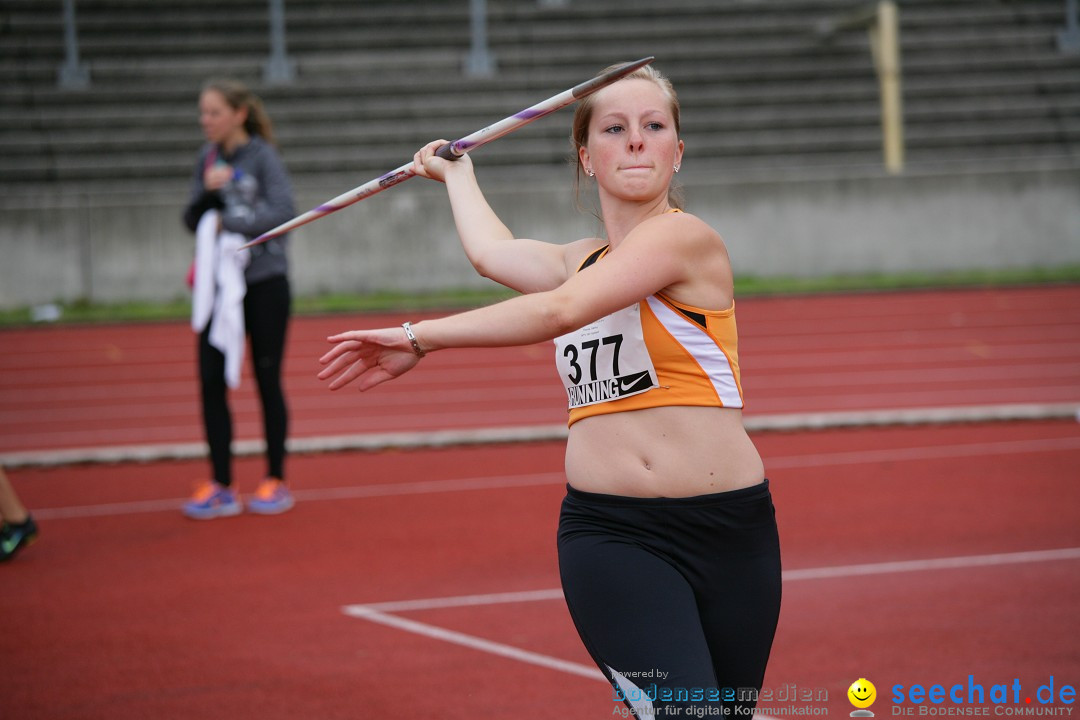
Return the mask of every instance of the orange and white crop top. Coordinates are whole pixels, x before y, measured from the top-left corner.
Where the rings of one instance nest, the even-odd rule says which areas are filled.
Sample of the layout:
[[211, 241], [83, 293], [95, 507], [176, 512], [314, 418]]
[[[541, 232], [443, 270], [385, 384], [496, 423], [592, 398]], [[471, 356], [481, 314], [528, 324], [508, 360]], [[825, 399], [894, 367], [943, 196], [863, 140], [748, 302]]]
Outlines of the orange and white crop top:
[[[658, 293], [556, 339], [556, 363], [568, 395], [570, 425], [584, 417], [663, 406], [709, 406], [729, 408], [743, 408], [743, 400], [737, 352], [737, 334], [734, 306], [722, 311], [706, 310], [678, 303]], [[609, 249], [605, 246], [591, 254], [579, 267], [578, 272], [603, 257]]]

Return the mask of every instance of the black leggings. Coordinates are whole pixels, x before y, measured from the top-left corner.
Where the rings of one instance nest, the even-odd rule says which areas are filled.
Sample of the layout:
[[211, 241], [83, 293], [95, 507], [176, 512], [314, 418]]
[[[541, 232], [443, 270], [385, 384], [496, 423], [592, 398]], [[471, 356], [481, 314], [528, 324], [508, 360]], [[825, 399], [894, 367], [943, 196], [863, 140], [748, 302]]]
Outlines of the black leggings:
[[[264, 432], [267, 448], [267, 475], [283, 480], [288, 414], [281, 381], [282, 365], [291, 301], [290, 285], [284, 275], [248, 286], [244, 300], [245, 327], [251, 342], [251, 356], [263, 411]], [[225, 355], [209, 344], [209, 325], [200, 336], [198, 353], [204, 425], [215, 481], [228, 487], [232, 483], [231, 462], [232, 420], [227, 398], [227, 387], [224, 375]]]
[[590, 655], [612, 683], [614, 700], [632, 707], [638, 717], [690, 717], [689, 708], [714, 708], [728, 716], [752, 713], [763, 679], [778, 620], [781, 595], [781, 563], [774, 509], [767, 481], [759, 485], [724, 493], [686, 498], [632, 498], [581, 492], [569, 487], [562, 508], [558, 538], [559, 560], [563, 589], [571, 616]]

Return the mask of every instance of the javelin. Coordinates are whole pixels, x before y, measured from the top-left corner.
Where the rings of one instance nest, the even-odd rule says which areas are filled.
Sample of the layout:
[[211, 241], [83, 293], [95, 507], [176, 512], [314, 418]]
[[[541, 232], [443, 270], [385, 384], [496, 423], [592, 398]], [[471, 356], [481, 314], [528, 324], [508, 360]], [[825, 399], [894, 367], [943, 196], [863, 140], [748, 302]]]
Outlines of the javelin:
[[[449, 160], [456, 160], [469, 151], [510, 133], [541, 117], [556, 111], [620, 79], [653, 61], [654, 57], [650, 56], [620, 66], [517, 113], [483, 129], [442, 146], [435, 154]], [[373, 195], [415, 176], [413, 162], [408, 163], [326, 202], [259, 236], [241, 247], [247, 248], [264, 242]]]

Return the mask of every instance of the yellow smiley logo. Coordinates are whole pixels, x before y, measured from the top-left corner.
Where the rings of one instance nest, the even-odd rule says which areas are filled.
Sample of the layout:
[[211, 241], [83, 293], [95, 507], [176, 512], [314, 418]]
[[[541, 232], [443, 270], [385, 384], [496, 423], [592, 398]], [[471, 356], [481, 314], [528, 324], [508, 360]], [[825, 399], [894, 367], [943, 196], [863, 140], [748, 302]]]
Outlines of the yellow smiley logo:
[[874, 702], [876, 698], [876, 688], [872, 683], [864, 678], [860, 678], [849, 687], [847, 693], [849, 700], [854, 707], [862, 709], [870, 707]]

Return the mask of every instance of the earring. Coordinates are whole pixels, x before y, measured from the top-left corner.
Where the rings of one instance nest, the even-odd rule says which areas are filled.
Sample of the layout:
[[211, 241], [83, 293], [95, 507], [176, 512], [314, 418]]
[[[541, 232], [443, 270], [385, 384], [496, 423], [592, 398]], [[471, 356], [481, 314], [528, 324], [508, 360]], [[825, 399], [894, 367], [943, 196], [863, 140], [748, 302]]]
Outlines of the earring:
[[595, 172], [591, 169], [587, 169], [586, 172], [589, 177], [593, 177], [595, 176]]
[[674, 165], [674, 172], [677, 173], [678, 173], [680, 169], [680, 165], [679, 164], [675, 164], [677, 165]]

